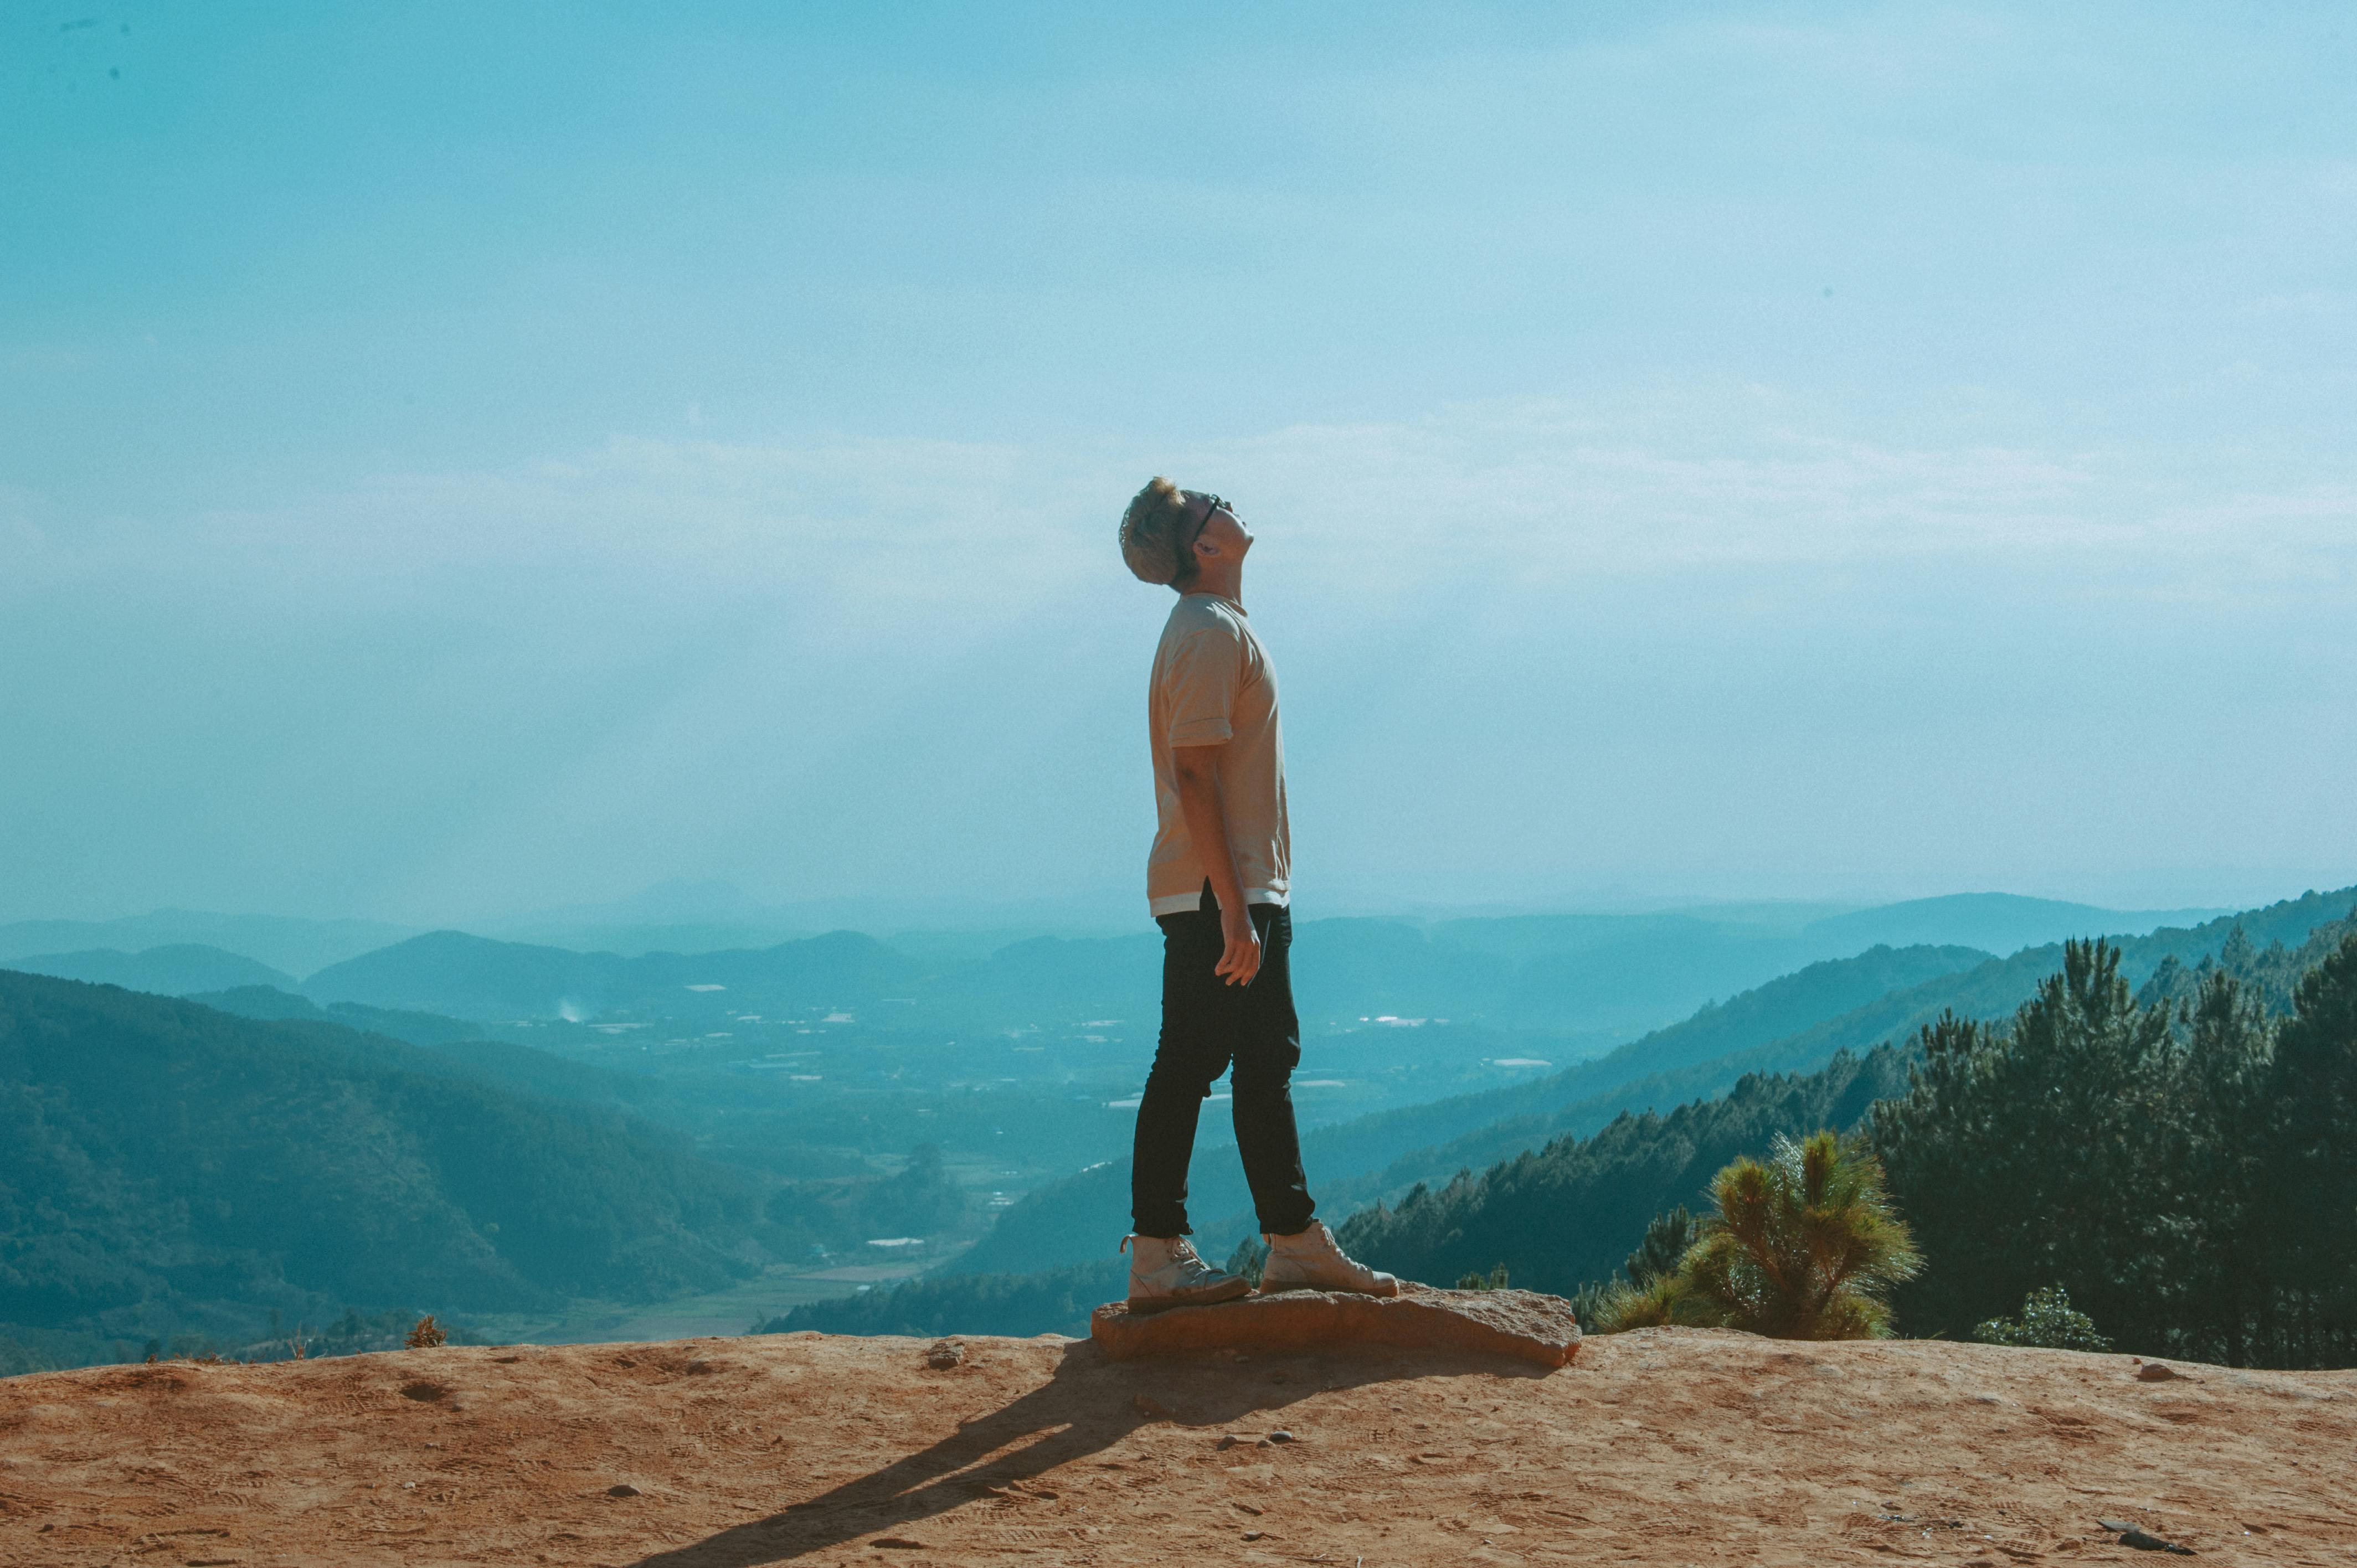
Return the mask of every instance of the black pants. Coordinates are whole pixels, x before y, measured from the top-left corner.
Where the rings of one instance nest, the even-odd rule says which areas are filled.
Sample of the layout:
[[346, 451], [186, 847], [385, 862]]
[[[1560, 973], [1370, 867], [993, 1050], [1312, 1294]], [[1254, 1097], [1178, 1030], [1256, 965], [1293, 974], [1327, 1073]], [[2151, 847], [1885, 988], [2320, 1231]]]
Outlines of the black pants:
[[1138, 1111], [1133, 1160], [1133, 1229], [1139, 1235], [1168, 1238], [1188, 1233], [1188, 1172], [1202, 1104], [1218, 1077], [1232, 1068], [1232, 1109], [1236, 1140], [1263, 1232], [1290, 1236], [1307, 1228], [1315, 1211], [1303, 1172], [1288, 1078], [1300, 1058], [1299, 1030], [1289, 980], [1290, 911], [1275, 905], [1252, 905], [1248, 910], [1262, 944], [1262, 965], [1250, 986], [1233, 986], [1213, 972], [1224, 950], [1218, 905], [1207, 881], [1197, 910], [1159, 917], [1165, 938], [1161, 1031], [1157, 1049]]

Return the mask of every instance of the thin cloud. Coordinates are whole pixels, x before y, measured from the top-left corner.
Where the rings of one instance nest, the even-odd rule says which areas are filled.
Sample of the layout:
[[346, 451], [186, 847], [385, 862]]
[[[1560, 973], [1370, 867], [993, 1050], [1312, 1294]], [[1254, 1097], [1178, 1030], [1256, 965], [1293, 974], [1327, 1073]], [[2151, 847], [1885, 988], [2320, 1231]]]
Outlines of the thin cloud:
[[1286, 559], [1291, 591], [1320, 596], [1389, 593], [1438, 580], [1458, 592], [1546, 592], [1613, 580], [1946, 562], [2029, 577], [2102, 559], [2115, 592], [2159, 594], [2345, 586], [2357, 560], [2357, 486], [2311, 483], [2276, 490], [2203, 490], [2150, 454], [1889, 446], [1699, 396], [1618, 414], [1551, 403], [1476, 404], [1413, 422], [1303, 425], [1171, 454], [848, 436], [775, 446], [619, 437], [591, 452], [504, 471], [385, 476], [270, 511], [209, 511], [180, 520], [37, 529], [32, 497], [0, 494], [0, 549], [17, 573], [62, 580], [157, 578], [358, 595], [396, 606], [409, 592], [445, 589], [454, 575], [520, 574], [673, 597], [774, 598], [824, 611], [837, 629], [972, 613], [978, 582], [1006, 615], [1095, 597], [1117, 574], [1109, 540], [1121, 503], [1146, 473], [1163, 469], [1233, 495]]

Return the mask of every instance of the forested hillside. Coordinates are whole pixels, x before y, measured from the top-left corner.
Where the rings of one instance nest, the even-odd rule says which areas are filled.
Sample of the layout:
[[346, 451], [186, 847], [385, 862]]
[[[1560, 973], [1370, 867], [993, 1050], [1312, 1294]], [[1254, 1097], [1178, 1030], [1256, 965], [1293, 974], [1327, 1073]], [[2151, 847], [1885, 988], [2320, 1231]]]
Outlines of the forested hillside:
[[731, 1248], [764, 1223], [752, 1178], [695, 1158], [679, 1139], [615, 1113], [521, 1096], [484, 1081], [477, 1069], [401, 1042], [320, 1024], [258, 1023], [178, 1000], [0, 971], [0, 1322], [133, 1340], [184, 1324], [252, 1320], [271, 1306], [314, 1314], [340, 1304], [485, 1309], [538, 1305], [572, 1294], [650, 1297], [720, 1284], [745, 1271]]
[[348, 1002], [332, 1004], [324, 1009], [305, 997], [274, 986], [255, 984], [214, 991], [178, 993], [186, 999], [242, 1016], [274, 1021], [310, 1021], [336, 1023], [353, 1029], [384, 1035], [416, 1045], [435, 1047], [484, 1039], [484, 1030], [477, 1024], [434, 1014], [369, 1006]]
[[409, 1058], [442, 1076], [462, 1078], [513, 1092], [610, 1110], [625, 1111], [675, 1123], [693, 1119], [674, 1112], [669, 1087], [658, 1079], [576, 1062], [542, 1050], [486, 1037], [477, 1026], [443, 1016], [339, 1003], [323, 1009], [304, 998], [264, 987], [247, 987], [224, 993], [199, 993], [183, 999], [243, 1017], [287, 1025], [286, 1039], [321, 1038], [346, 1048], [370, 1048], [358, 1036], [382, 1036], [421, 1047], [431, 1056]]
[[2357, 918], [2319, 926], [2298, 949], [2229, 941], [2216, 961], [2162, 968], [2133, 996], [2115, 946], [2069, 943], [2033, 996], [1999, 1026], [1950, 1014], [1922, 1029], [1903, 1052], [1886, 1047], [1803, 1078], [1746, 1078], [1726, 1097], [1618, 1120], [1590, 1139], [1571, 1138], [1354, 1216], [1340, 1230], [1345, 1246], [1372, 1263], [1413, 1277], [1443, 1281], [1504, 1263], [1515, 1283], [1565, 1293], [1607, 1278], [1658, 1212], [1702, 1202], [1712, 1175], [1740, 1155], [1761, 1155], [1778, 1136], [1867, 1127], [1929, 1265], [1897, 1294], [1900, 1332], [1967, 1337], [1978, 1324], [2019, 1309], [2029, 1292], [2057, 1285], [2125, 1348], [2245, 1365], [2347, 1365], [2357, 1350]]
[[1723, 1097], [1682, 1105], [1669, 1113], [1623, 1114], [1590, 1139], [1566, 1138], [1433, 1190], [1417, 1187], [1394, 1208], [1379, 1204], [1353, 1215], [1338, 1232], [1346, 1249], [1374, 1266], [1426, 1281], [1448, 1281], [1504, 1263], [1516, 1285], [1565, 1294], [1612, 1273], [1655, 1215], [1679, 1204], [1695, 1205], [1716, 1172], [1737, 1155], [1760, 1152], [1780, 1133], [1799, 1136], [1823, 1127], [1852, 1128], [1877, 1100], [1904, 1090], [1907, 1069], [1900, 1053], [1886, 1046], [1860, 1058], [1845, 1054], [1819, 1072], [1804, 1076], [1746, 1077]]
[[[1326, 1191], [1337, 1207], [1354, 1207], [1400, 1193], [1416, 1182], [1437, 1185], [1461, 1170], [1478, 1170], [1558, 1137], [1589, 1135], [1624, 1112], [1671, 1107], [1724, 1093], [1744, 1075], [1813, 1072], [1842, 1052], [1865, 1053], [1884, 1043], [1911, 1043], [1926, 1026], [1950, 1013], [1984, 1021], [2003, 1018], [2028, 999], [2062, 964], [2064, 949], [2057, 944], [1990, 960], [1896, 990], [1786, 1036], [1699, 1061], [1684, 1041], [1663, 1054], [1666, 1069], [1623, 1080], [1550, 1112], [1501, 1120], [1434, 1147], [1416, 1148], [1379, 1169], [1332, 1183]], [[2146, 983], [2176, 983], [2224, 955], [2237, 955], [2255, 977], [2264, 969], [2274, 994], [2287, 1005], [2289, 985], [2350, 910], [2352, 890], [2303, 897], [2185, 929], [2167, 929], [2115, 942], [2126, 973]], [[1559, 1076], [1560, 1082], [1596, 1082], [1604, 1069], [1635, 1055], [1647, 1042]], [[2269, 943], [2264, 950], [2250, 939], [2255, 930]]]
[[2249, 1365], [2345, 1365], [2357, 1357], [2357, 919], [2320, 929], [2300, 950], [2235, 944], [2217, 963], [2158, 974], [2133, 996], [2115, 949], [2074, 945], [2030, 1000], [1997, 1026], [1951, 1017], [1923, 1031], [1909, 1091], [1875, 1108], [1871, 1134], [1889, 1173], [1890, 1193], [1914, 1227], [1928, 1265], [1895, 1296], [1906, 1332], [1957, 1334], [2019, 1306], [2028, 1292], [2055, 1285], [2124, 1348]]

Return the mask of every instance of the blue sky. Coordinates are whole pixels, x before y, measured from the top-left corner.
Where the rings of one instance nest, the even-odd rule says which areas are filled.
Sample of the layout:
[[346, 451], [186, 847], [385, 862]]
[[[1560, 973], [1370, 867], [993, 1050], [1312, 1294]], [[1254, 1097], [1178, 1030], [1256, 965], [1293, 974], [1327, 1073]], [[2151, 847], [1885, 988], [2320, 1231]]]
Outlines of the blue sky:
[[1263, 534], [1246, 596], [1283, 671], [1305, 909], [1664, 893], [1867, 897], [1992, 886], [2122, 903], [2237, 902], [2357, 879], [2357, 473], [2348, 437], [2357, 375], [2357, 30], [2330, 7], [1425, 6], [264, 6], [0, 7], [0, 918], [190, 906], [457, 920], [616, 897], [666, 877], [732, 879], [762, 897], [1119, 896], [1139, 880], [1149, 821], [1141, 687], [1162, 601], [1122, 574], [1110, 538], [1123, 499], [1156, 470], [1229, 494]]

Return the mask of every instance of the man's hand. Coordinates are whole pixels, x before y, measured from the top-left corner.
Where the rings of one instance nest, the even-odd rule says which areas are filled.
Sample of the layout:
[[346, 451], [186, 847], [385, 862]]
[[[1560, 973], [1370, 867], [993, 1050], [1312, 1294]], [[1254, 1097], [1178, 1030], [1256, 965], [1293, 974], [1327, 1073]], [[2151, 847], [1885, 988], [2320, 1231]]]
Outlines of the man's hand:
[[1262, 964], [1262, 946], [1247, 908], [1231, 908], [1223, 904], [1220, 912], [1225, 950], [1214, 972], [1229, 984], [1249, 986]]

